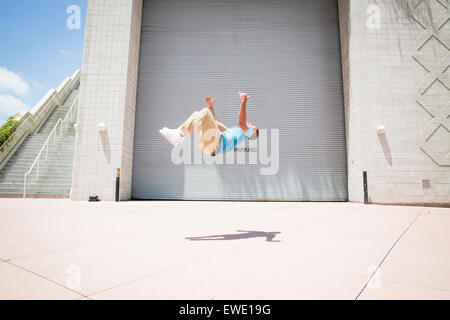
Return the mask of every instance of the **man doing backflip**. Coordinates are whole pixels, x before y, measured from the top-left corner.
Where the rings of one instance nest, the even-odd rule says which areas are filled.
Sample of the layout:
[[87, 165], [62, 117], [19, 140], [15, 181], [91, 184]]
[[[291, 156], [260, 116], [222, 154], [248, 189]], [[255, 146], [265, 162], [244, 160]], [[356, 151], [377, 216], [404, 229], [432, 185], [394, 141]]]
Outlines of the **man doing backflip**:
[[160, 134], [170, 143], [175, 146], [183, 142], [184, 138], [195, 130], [197, 138], [197, 145], [201, 151], [209, 155], [215, 156], [221, 153], [225, 153], [232, 150], [237, 146], [248, 139], [253, 140], [259, 138], [259, 128], [250, 123], [247, 123], [246, 114], [246, 106], [247, 102], [251, 97], [244, 93], [239, 92], [240, 98], [239, 126], [228, 128], [219, 121], [213, 107], [215, 100], [208, 96], [206, 99], [207, 108], [195, 112], [177, 129], [170, 129], [166, 127], [160, 130]]

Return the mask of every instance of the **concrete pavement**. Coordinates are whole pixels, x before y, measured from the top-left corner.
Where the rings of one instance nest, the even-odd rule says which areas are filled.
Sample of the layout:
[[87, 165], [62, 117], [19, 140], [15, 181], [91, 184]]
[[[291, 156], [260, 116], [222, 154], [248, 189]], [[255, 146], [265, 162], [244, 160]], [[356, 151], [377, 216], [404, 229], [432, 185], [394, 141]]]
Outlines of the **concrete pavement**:
[[65, 199], [0, 199], [0, 299], [450, 299], [450, 208], [434, 208], [366, 205], [347, 203], [147, 202], [97, 203], [75, 202]]

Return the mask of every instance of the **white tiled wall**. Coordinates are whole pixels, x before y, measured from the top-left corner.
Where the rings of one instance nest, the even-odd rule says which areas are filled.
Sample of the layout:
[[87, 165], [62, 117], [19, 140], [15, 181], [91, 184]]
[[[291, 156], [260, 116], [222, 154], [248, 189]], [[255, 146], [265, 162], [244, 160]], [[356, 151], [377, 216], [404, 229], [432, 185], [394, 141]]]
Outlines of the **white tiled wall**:
[[[90, 0], [88, 6], [84, 53], [82, 66], [78, 123], [74, 161], [72, 195], [72, 200], [87, 200], [90, 195], [98, 195], [103, 200], [114, 200], [115, 194], [115, 168], [121, 168], [121, 200], [130, 199], [131, 193], [131, 183], [133, 144], [134, 138], [134, 118], [136, 95], [137, 71], [138, 67], [142, 0]], [[106, 123], [107, 131], [103, 134], [99, 133], [98, 123]]]
[[[449, 2], [432, 0], [339, 0], [346, 104], [349, 180], [350, 201], [363, 201], [362, 171], [368, 171], [370, 201], [380, 203], [430, 203], [441, 204], [450, 202], [450, 139], [449, 108], [450, 94], [449, 71], [442, 72], [450, 63], [450, 41]], [[367, 27], [369, 5], [377, 5], [380, 13], [380, 29], [371, 29]], [[432, 65], [440, 65], [440, 74], [432, 74], [419, 64], [414, 57], [430, 70]], [[386, 136], [380, 138], [377, 133], [377, 126], [386, 126]], [[423, 101], [425, 108], [434, 112], [433, 116], [418, 104], [416, 100]], [[422, 179], [430, 180], [430, 188], [423, 188]], [[430, 39], [430, 26], [434, 26], [434, 37]], [[427, 132], [433, 135], [427, 142]], [[433, 83], [426, 93], [426, 88]]]

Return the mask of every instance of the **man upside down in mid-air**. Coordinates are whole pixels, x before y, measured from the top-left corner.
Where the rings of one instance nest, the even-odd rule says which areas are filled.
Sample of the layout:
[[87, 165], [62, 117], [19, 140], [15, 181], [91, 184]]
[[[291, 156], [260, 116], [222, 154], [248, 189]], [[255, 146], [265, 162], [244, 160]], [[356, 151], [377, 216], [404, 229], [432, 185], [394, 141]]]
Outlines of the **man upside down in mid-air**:
[[184, 138], [195, 130], [197, 138], [197, 145], [201, 151], [209, 155], [215, 156], [221, 153], [225, 153], [232, 150], [237, 146], [248, 139], [253, 140], [259, 138], [259, 128], [250, 123], [247, 123], [246, 114], [246, 106], [247, 102], [251, 97], [244, 93], [239, 92], [241, 102], [239, 116], [239, 126], [228, 128], [219, 121], [213, 107], [215, 100], [210, 97], [206, 97], [206, 103], [208, 107], [194, 113], [177, 129], [170, 129], [166, 127], [160, 130], [160, 134], [170, 143], [175, 146], [183, 142]]

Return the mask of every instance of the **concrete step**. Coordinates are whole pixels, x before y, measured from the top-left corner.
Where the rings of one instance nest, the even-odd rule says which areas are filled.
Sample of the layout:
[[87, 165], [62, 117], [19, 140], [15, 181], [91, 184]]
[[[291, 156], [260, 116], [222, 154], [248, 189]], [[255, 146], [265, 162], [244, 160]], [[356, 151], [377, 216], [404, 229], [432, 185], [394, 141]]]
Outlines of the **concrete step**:
[[[73, 131], [63, 131], [63, 135], [66, 136], [71, 137], [76, 135], [75, 130], [71, 130]], [[41, 131], [41, 133], [46, 135], [48, 139], [48, 137], [52, 132], [53, 131], [53, 127], [48, 130], [45, 130]], [[59, 129], [58, 131], [58, 136], [59, 134]]]
[[[38, 133], [40, 134], [43, 132], [41, 132], [44, 128], [46, 129], [53, 130], [56, 126], [56, 122], [57, 124], [58, 119], [56, 119], [55, 123], [44, 125], [41, 128]], [[72, 130], [75, 128], [72, 126], [76, 123], [71, 123], [67, 124], [62, 124], [66, 127], [62, 130]], [[60, 126], [58, 124], [58, 130], [60, 130]]]
[[[28, 184], [27, 182], [27, 191], [35, 190], [38, 191], [44, 191], [53, 190], [53, 192], [60, 192], [60, 190], [70, 190], [71, 186], [71, 184], [51, 184], [40, 182], [42, 183], [34, 184]], [[23, 191], [24, 186], [23, 182], [12, 185], [13, 184], [10, 184], [0, 185], [0, 193], [9, 192], [15, 192], [19, 191], [19, 192]]]
[[[46, 171], [52, 170], [56, 172], [60, 170], [65, 173], [67, 167], [72, 167], [73, 163], [73, 159], [69, 159], [65, 161], [39, 161], [39, 171], [48, 170]], [[27, 172], [30, 168], [33, 165], [34, 161], [29, 163], [23, 162], [14, 163], [6, 165], [0, 172], [0, 174], [13, 173], [17, 174], [19, 172]], [[36, 170], [37, 166], [36, 164], [33, 170]]]
[[[50, 166], [55, 165], [55, 166], [72, 164], [73, 160], [71, 156], [70, 158], [66, 158], [55, 160], [57, 159], [52, 159], [46, 160], [43, 158], [39, 161], [39, 165], [42, 167]], [[34, 160], [32, 159], [26, 161], [22, 159], [23, 160], [17, 160], [9, 162], [8, 162], [0, 172], [1, 173], [5, 171], [7, 170], [5, 169], [12, 169], [16, 167], [19, 168], [27, 167], [28, 169], [34, 162]]]
[[[42, 164], [46, 163], [50, 164], [54, 162], [57, 163], [57, 162], [64, 163], [69, 162], [73, 160], [73, 152], [72, 154], [68, 153], [60, 154], [62, 155], [49, 154], [47, 160], [46, 157], [46, 153], [42, 153], [38, 163]], [[9, 167], [17, 165], [26, 165], [29, 163], [31, 164], [36, 160], [37, 156], [33, 157], [28, 157], [28, 155], [27, 154], [27, 158], [23, 157], [11, 159], [5, 166], [9, 166]]]
[[[72, 179], [72, 175], [68, 174], [64, 176], [60, 175], [58, 176], [52, 173], [40, 173], [39, 175], [39, 179], [37, 180], [62, 181], [69, 181]], [[0, 184], [5, 183], [10, 183], [23, 182], [24, 176], [24, 174], [18, 174], [9, 176], [1, 177], [0, 178]], [[36, 173], [32, 173], [26, 178], [30, 180], [30, 181], [36, 179]]]
[[49, 118], [53, 117], [54, 119], [56, 116], [60, 116], [63, 120], [64, 119], [69, 111], [69, 107], [57, 107], [57, 108], [53, 110], [53, 111], [49, 116]]
[[[57, 121], [58, 123], [59, 118], [57, 119], [56, 119], [54, 123], [49, 123], [45, 125], [43, 125], [39, 131], [41, 134], [41, 130], [42, 132], [43, 128], [45, 128], [53, 130], [55, 128]], [[67, 127], [65, 128], [73, 129], [73, 124], [75, 123], [70, 124], [70, 123], [68, 124], [62, 124]], [[59, 126], [58, 126], [59, 128], [61, 127]], [[49, 121], [51, 121], [50, 119]]]
[[50, 119], [58, 121], [59, 120], [56, 118], [61, 118], [63, 121], [69, 111], [68, 107], [67, 109], [61, 109], [54, 111], [53, 112], [49, 117], [48, 119]]
[[[67, 194], [67, 196], [70, 192], [71, 187], [65, 186], [67, 187], [62, 188], [42, 189], [37, 188], [33, 188], [27, 189], [26, 195], [33, 194], [48, 194], [52, 195], [53, 194], [58, 195]], [[23, 194], [23, 187], [19, 189], [19, 188], [11, 190], [0, 190], [0, 194], [6, 195], [9, 194]]]
[[[69, 111], [68, 109], [66, 110], [57, 111], [53, 113], [48, 117], [47, 121], [54, 121], [56, 125], [56, 123], [59, 119], [64, 120], [66, 117]], [[47, 122], [43, 125], [49, 125], [49, 122]]]
[[65, 111], [54, 113], [46, 120], [49, 121], [42, 125], [44, 126], [48, 126], [52, 124], [53, 124], [54, 121], [54, 126], [59, 120], [60, 118], [63, 122], [66, 117], [68, 112], [68, 111], [69, 110]]
[[[40, 171], [43, 170], [50, 170], [52, 167], [54, 171], [56, 171], [72, 166], [73, 162], [73, 160], [68, 160], [66, 161], [55, 162], [53, 161], [40, 161], [39, 163], [39, 167]], [[11, 165], [7, 167], [5, 165], [5, 170], [1, 170], [0, 174], [23, 172], [24, 172], [28, 171], [33, 163], [34, 162], [29, 162], [31, 163], [18, 163]], [[35, 170], [36, 166], [35, 167], [33, 170]], [[65, 170], [62, 171], [65, 172]]]
[[[42, 164], [39, 168], [39, 175], [42, 176], [48, 174], [48, 175], [55, 174], [59, 172], [63, 175], [69, 175], [74, 167], [72, 163], [67, 164], [54, 166], [45, 166], [45, 168]], [[31, 166], [27, 166], [20, 168], [14, 168], [14, 170], [9, 170], [5, 171], [0, 175], [0, 179], [5, 178], [3, 179], [8, 179], [11, 177], [24, 176], [25, 172], [29, 172]], [[37, 167], [34, 167], [30, 174], [31, 177], [36, 174]]]
[[[31, 161], [33, 162], [37, 157], [40, 151], [40, 149], [37, 150], [18, 153], [12, 157], [11, 158], [8, 163], [14, 163], [14, 162], [22, 160], [26, 162], [27, 161]], [[48, 154], [47, 161], [51, 161], [55, 159], [70, 159], [71, 157], [71, 153], [73, 156], [73, 149], [65, 149], [63, 150], [59, 150], [50, 152], [49, 150]], [[40, 159], [41, 160], [45, 161], [47, 154], [46, 150], [44, 149], [41, 154]]]
[[[40, 174], [41, 178], [43, 176], [48, 176], [51, 178], [55, 178], [59, 179], [71, 177], [71, 173], [69, 176], [66, 172], [62, 172], [54, 170], [45, 170], [45, 172], [40, 170], [39, 176]], [[3, 179], [20, 179], [24, 177], [25, 172], [17, 171], [13, 172], [10, 172], [0, 173], [0, 180]], [[35, 172], [30, 173], [30, 177], [34, 177], [35, 176]]]
[[[47, 184], [69, 184], [73, 181], [71, 177], [50, 177], [40, 176], [37, 180], [34, 175], [27, 177], [27, 181], [31, 183], [41, 183], [45, 182]], [[24, 179], [24, 178], [23, 174], [21, 177], [17, 177], [16, 179], [8, 179], [4, 180], [0, 178], [1, 184], [2, 185], [12, 184], [23, 183]]]
[[[39, 146], [42, 147], [47, 140], [47, 139], [49, 136], [50, 135], [46, 135], [45, 139], [32, 139], [32, 138], [27, 141], [24, 141], [24, 144], [18, 149], [30, 146], [39, 147]], [[62, 141], [63, 142], [70, 142], [74, 141], [75, 136], [69, 136], [66, 135], [62, 136], [58, 136], [56, 139], [57, 143]], [[55, 140], [50, 139], [50, 143], [53, 144], [53, 141]]]
[[[31, 186], [29, 187], [40, 185], [43, 189], [54, 188], [62, 187], [66, 187], [71, 184], [71, 182], [67, 182], [65, 183], [56, 181], [52, 183], [48, 183], [48, 182], [43, 180], [35, 181], [28, 181], [27, 179], [27, 186]], [[23, 181], [16, 181], [16, 183], [2, 183], [0, 186], [0, 190], [8, 190], [11, 188], [16, 188], [20, 186], [24, 187], [23, 186]]]
[[[27, 157], [25, 156], [31, 157], [30, 153], [36, 154], [43, 150], [43, 152], [47, 153], [47, 147], [43, 148], [43, 146], [38, 146], [40, 147], [32, 148], [30, 147], [26, 149], [19, 149], [13, 157], [16, 155], [20, 157]], [[48, 149], [48, 154], [64, 154], [64, 152], [68, 152], [69, 153], [73, 152], [74, 148], [74, 145], [70, 144], [72, 145], [62, 146], [55, 146], [49, 146]]]
[[[57, 141], [54, 145], [52, 141], [48, 146], [49, 149], [62, 148], [71, 148], [75, 141], [73, 138], [71, 142], [70, 140], [64, 141]], [[17, 151], [25, 150], [30, 151], [37, 150], [37, 151], [41, 150], [44, 146], [44, 142], [39, 144], [32, 145], [30, 144], [24, 145], [17, 149]]]
[[[48, 133], [43, 131], [48, 131], [50, 134], [56, 126], [56, 123], [51, 125], [41, 127], [41, 129], [36, 133], [41, 134]], [[70, 130], [74, 131], [73, 125], [72, 127], [69, 127], [62, 130]], [[60, 126], [58, 126], [57, 131], [58, 129], [58, 133], [60, 129]]]
[[[41, 132], [42, 128], [50, 128], [51, 126], [52, 130], [56, 125], [58, 123], [59, 119], [64, 120], [66, 117], [69, 111], [68, 109], [66, 110], [62, 110], [54, 111], [47, 119], [45, 123], [41, 126], [40, 130]], [[75, 117], [68, 121], [74, 122], [75, 121]]]
[[[53, 177], [53, 176], [58, 177], [71, 177], [72, 171], [72, 165], [69, 166], [68, 166], [63, 170], [62, 171], [59, 167], [58, 170], [49, 168], [40, 168], [39, 171], [39, 176], [42, 177], [46, 176]], [[20, 170], [18, 169], [11, 172], [5, 172], [4, 174], [0, 175], [0, 179], [16, 179], [23, 178], [24, 174], [30, 169], [24, 170]], [[31, 177], [35, 177], [36, 175], [36, 171], [34, 168], [33, 171], [28, 175]]]
[[[51, 161], [55, 159], [71, 159], [73, 155], [73, 149], [67, 149], [63, 150], [51, 151], [47, 152], [44, 148], [44, 150], [41, 155], [41, 160], [45, 160], [47, 156], [48, 161]], [[36, 154], [25, 153], [21, 154], [17, 154], [17, 156], [13, 156], [9, 161], [10, 163], [14, 163], [18, 161], [34, 161], [36, 158], [39, 151], [40, 150], [36, 150]]]
[[[51, 179], [51, 178], [60, 179], [70, 178], [70, 180], [72, 176], [72, 172], [62, 172], [53, 170], [39, 170], [39, 176], [40, 178], [45, 177]], [[25, 172], [17, 171], [16, 172], [12, 172], [4, 174], [5, 175], [0, 175], [0, 181], [23, 179]], [[28, 176], [33, 179], [34, 179], [36, 175], [36, 171], [32, 171], [32, 173]]]
[[[28, 193], [38, 193], [59, 194], [67, 194], [69, 193], [71, 189], [71, 185], [58, 185], [45, 187], [36, 185], [34, 186], [28, 186], [27, 184], [26, 192]], [[2, 190], [4, 189], [0, 189], [0, 194], [18, 194], [23, 193], [24, 189], [23, 185], [19, 188], [20, 187], [8, 189]]]
[[[63, 165], [68, 164], [73, 162], [73, 155], [69, 157], [65, 158], [51, 159], [49, 155], [48, 160], [45, 160], [45, 154], [38, 163], [42, 166], [45, 165], [53, 165], [51, 164], [59, 165]], [[14, 160], [7, 163], [4, 168], [9, 168], [17, 166], [30, 166], [34, 163], [35, 159], [26, 159], [28, 160], [22, 159], [17, 159], [19, 160]]]
[[[21, 152], [16, 153], [13, 157], [11, 157], [9, 161], [13, 162], [17, 160], [35, 160], [41, 149], [37, 149], [35, 150], [29, 150]], [[65, 158], [71, 154], [73, 154], [73, 149], [61, 149], [63, 150], [58, 150], [54, 151], [54, 150], [48, 152], [48, 160], [59, 158]], [[47, 157], [47, 152], [45, 148], [41, 154], [41, 159], [45, 159], [46, 155]]]
[[[71, 151], [74, 147], [74, 141], [70, 141], [72, 142], [65, 142], [58, 146], [58, 144], [56, 145], [51, 144], [47, 147], [46, 145], [44, 149], [45, 151], [48, 147], [49, 153], [50, 151], [59, 150], [66, 150]], [[44, 145], [43, 143], [42, 145], [30, 146], [30, 145], [22, 147], [17, 150], [17, 154], [18, 153], [22, 151], [27, 152], [32, 152], [36, 151], [38, 152], [43, 149]]]
[[[53, 141], [55, 141], [53, 137], [49, 140], [49, 145], [57, 145], [72, 144], [75, 140], [75, 136], [65, 135], [63, 136], [58, 136], [56, 139], [56, 143]], [[46, 141], [49, 136], [48, 134], [46, 138], [47, 139], [31, 139], [20, 146], [19, 149], [21, 148], [38, 147], [42, 148]]]
[[65, 118], [66, 114], [59, 114], [61, 115], [56, 115], [54, 118], [52, 117], [49, 118], [45, 124], [41, 126], [40, 131], [42, 131], [42, 128], [51, 128], [53, 129], [56, 125], [60, 118], [62, 121]]
[[[71, 179], [67, 180], [46, 180], [42, 179], [36, 180], [31, 180], [27, 179], [27, 186], [42, 185], [43, 189], [44, 188], [48, 186], [52, 186], [56, 188], [58, 186], [69, 186], [73, 183]], [[0, 185], [0, 190], [9, 190], [12, 188], [16, 188], [23, 187], [24, 180], [20, 180], [12, 181], [5, 182]]]
[[33, 134], [31, 134], [27, 136], [27, 140], [32, 140], [43, 139], [45, 142], [45, 140], [48, 136], [49, 135], [35, 133]]
[[[70, 190], [69, 192], [65, 192], [65, 194], [47, 193], [39, 193], [27, 192], [26, 197], [27, 199], [32, 198], [47, 198], [46, 195], [49, 198], [69, 198]], [[2, 193], [0, 193], [4, 198], [8, 198], [10, 196], [13, 198], [17, 198], [22, 199], [22, 197], [23, 191], [19, 193], [14, 192]]]
[[[58, 179], [71, 179], [72, 175], [72, 174], [71, 170], [62, 172], [53, 170], [39, 170], [39, 178]], [[23, 179], [26, 171], [22, 172], [23, 171], [17, 171], [13, 172], [5, 173], [4, 175], [0, 175], [0, 182], [15, 181], [19, 179]], [[33, 170], [29, 176], [28, 177], [33, 180], [36, 176], [36, 171]]]
[[[47, 155], [46, 150], [43, 150], [40, 157], [40, 161], [48, 161], [50, 162], [54, 160], [63, 160], [72, 159], [73, 151], [73, 150], [74, 149], [70, 150], [57, 150], [61, 152], [49, 152], [48, 154], [48, 158]], [[15, 163], [21, 162], [28, 163], [29, 161], [34, 162], [37, 157], [38, 153], [38, 149], [35, 153], [31, 154], [31, 152], [23, 153], [11, 158], [8, 163], [10, 164]]]
[[[41, 179], [37, 180], [28, 180], [27, 178], [27, 186], [42, 185], [42, 187], [49, 186], [71, 186], [72, 182], [72, 180], [45, 180]], [[23, 187], [24, 180], [23, 179], [21, 180], [13, 181], [2, 183], [0, 186], [0, 190], [5, 191], [13, 189], [15, 189]]]
[[[75, 140], [75, 136], [66, 136], [62, 137], [57, 137], [56, 142], [56, 144], [53, 139], [53, 138], [49, 140], [49, 146], [51, 147], [58, 146], [71, 145], [73, 144]], [[17, 149], [19, 150], [24, 149], [37, 148], [41, 149], [44, 145], [47, 140], [47, 139], [43, 140], [30, 140], [26, 142], [24, 142], [24, 144]]]
[[[72, 174], [72, 170], [68, 168], [66, 171], [66, 175], [64, 176], [62, 175], [56, 176], [56, 173], [52, 171], [39, 171], [39, 179], [49, 179], [53, 178], [58, 179], [71, 178]], [[4, 176], [0, 177], [0, 184], [5, 183], [11, 182], [22, 181], [24, 177], [25, 172], [29, 172], [27, 171], [16, 171], [10, 176]], [[27, 176], [31, 179], [35, 179], [37, 171], [33, 171]]]
[[[40, 164], [39, 169], [39, 174], [42, 175], [48, 173], [56, 173], [60, 172], [62, 174], [67, 175], [69, 171], [73, 169], [73, 163], [63, 163], [65, 164], [48, 165]], [[7, 170], [2, 170], [0, 174], [0, 178], [3, 177], [9, 177], [13, 176], [22, 175], [30, 171], [31, 165], [27, 166], [22, 166], [15, 168]], [[36, 165], [31, 172], [30, 175], [36, 174], [37, 166]]]
[[[42, 147], [48, 139], [30, 139], [30, 140], [26, 142], [21, 146], [18, 148], [37, 147]], [[75, 138], [75, 136], [66, 136], [66, 135], [62, 137], [57, 137], [56, 141], [57, 145], [60, 141], [62, 144], [66, 143], [70, 143], [74, 142]], [[50, 145], [54, 145], [54, 141], [53, 138], [49, 140]]]
[[[42, 141], [42, 143], [46, 142], [49, 137], [51, 132], [49, 133], [40, 133], [28, 136], [29, 141], [35, 142]], [[63, 132], [63, 134], [61, 136], [58, 130], [57, 134], [57, 138], [65, 138], [65, 137], [69, 138], [73, 137], [72, 133], [76, 132], [75, 131], [71, 132]]]
[[[57, 183], [55, 184], [61, 183], [65, 184], [66, 183], [71, 183], [72, 178], [71, 174], [64, 177], [60, 176], [56, 177], [50, 174], [40, 174], [38, 178], [39, 179], [37, 179], [35, 174], [30, 174], [32, 175], [27, 176], [27, 181], [31, 182], [35, 182], [37, 181], [43, 183]], [[0, 178], [0, 186], [5, 186], [5, 185], [21, 183], [23, 184], [24, 179], [24, 175], [20, 175], [14, 178], [10, 177], [4, 178]]]
[[[55, 150], [58, 150], [71, 152], [74, 148], [74, 142], [67, 142], [62, 145], [58, 146], [59, 145], [48, 145], [48, 148], [49, 152], [55, 152]], [[16, 154], [22, 153], [22, 155], [26, 154], [29, 152], [39, 152], [40, 150], [47, 150], [47, 146], [43, 149], [44, 145], [37, 145], [39, 146], [31, 147], [33, 146], [28, 146], [21, 148], [18, 149]]]
[[[75, 141], [72, 139], [70, 140], [61, 141], [57, 141], [56, 145], [51, 142], [48, 146], [49, 149], [61, 148], [63, 149], [65, 148], [70, 150], [73, 146]], [[44, 142], [37, 144], [28, 144], [24, 145], [17, 149], [18, 153], [19, 152], [23, 150], [27, 151], [31, 151], [35, 150], [37, 151], [41, 150], [44, 146]]]
[[[40, 165], [49, 164], [49, 165], [54, 164], [65, 164], [71, 162], [73, 162], [73, 155], [65, 157], [60, 156], [62, 157], [57, 158], [53, 157], [52, 159], [49, 155], [48, 160], [45, 159], [45, 155], [46, 154], [42, 155], [39, 161]], [[21, 166], [30, 164], [30, 165], [34, 163], [35, 159], [36, 158], [30, 158], [28, 159], [15, 159], [8, 162], [5, 166], [6, 167]]]

